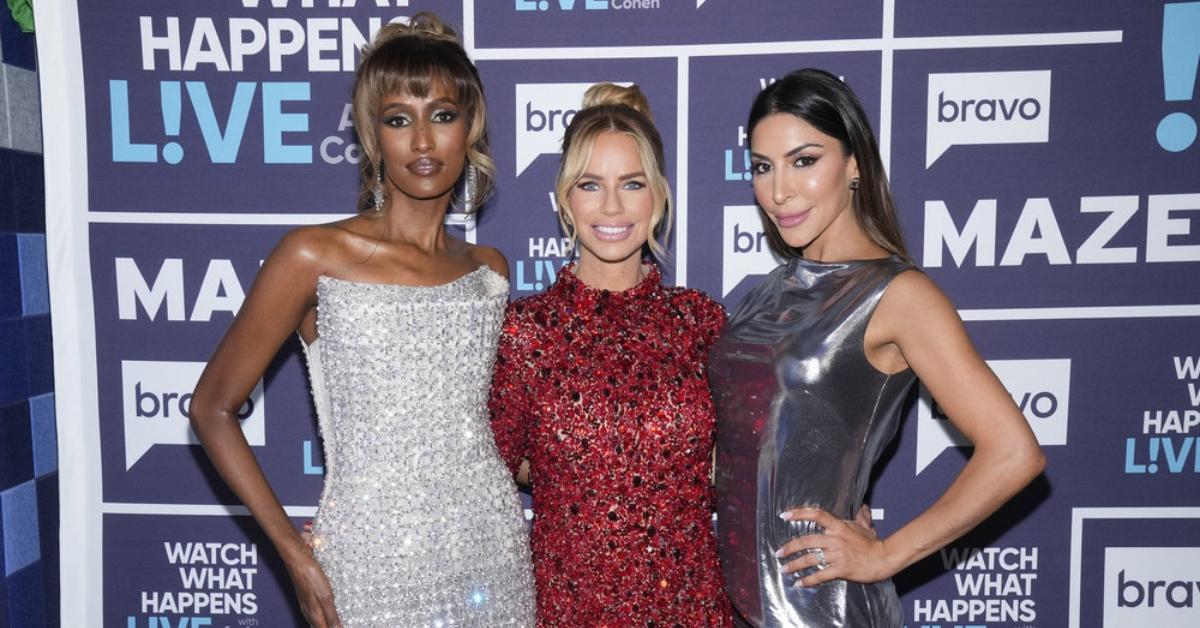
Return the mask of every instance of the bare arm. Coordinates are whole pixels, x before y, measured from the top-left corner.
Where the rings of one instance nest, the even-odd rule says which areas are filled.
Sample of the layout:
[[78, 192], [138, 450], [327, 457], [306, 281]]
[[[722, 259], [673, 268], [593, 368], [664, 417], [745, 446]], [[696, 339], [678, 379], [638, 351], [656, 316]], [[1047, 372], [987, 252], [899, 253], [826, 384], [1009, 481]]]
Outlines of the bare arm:
[[298, 230], [285, 237], [264, 263], [241, 309], [201, 375], [191, 401], [191, 424], [212, 463], [223, 479], [244, 504], [280, 554], [293, 581], [304, 613], [313, 627], [339, 626], [329, 583], [286, 514], [266, 479], [241, 430], [236, 413], [260, 378], [286, 338], [296, 331], [314, 309], [316, 276], [321, 273], [319, 242], [312, 230]]
[[[802, 584], [810, 586], [836, 578], [872, 583], [889, 577], [971, 530], [1017, 493], [1044, 469], [1044, 458], [1029, 425], [1006, 390], [974, 348], [955, 309], [931, 280], [916, 271], [896, 276], [877, 309], [871, 325], [877, 325], [878, 337], [895, 347], [944, 410], [953, 424], [975, 445], [975, 451], [953, 483], [927, 510], [885, 539], [873, 540], [818, 508], [791, 510], [792, 518], [813, 520], [826, 528], [826, 534], [798, 538], [783, 546], [782, 556], [808, 549], [822, 548], [828, 567], [805, 577]], [[819, 565], [815, 553], [788, 563], [789, 572]]]

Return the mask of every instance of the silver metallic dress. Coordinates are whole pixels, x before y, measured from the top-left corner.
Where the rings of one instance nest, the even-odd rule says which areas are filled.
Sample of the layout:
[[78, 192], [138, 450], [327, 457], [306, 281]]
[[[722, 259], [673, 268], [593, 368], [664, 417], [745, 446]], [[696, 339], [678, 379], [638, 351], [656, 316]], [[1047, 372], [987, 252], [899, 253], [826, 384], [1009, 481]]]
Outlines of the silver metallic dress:
[[793, 537], [824, 532], [811, 522], [781, 521], [779, 513], [800, 506], [818, 506], [841, 518], [852, 519], [863, 502], [872, 467], [897, 430], [902, 406], [915, 378], [910, 369], [890, 375], [878, 371], [865, 359], [864, 336], [869, 320], [887, 285], [898, 273], [913, 267], [894, 258], [826, 264], [797, 258], [775, 270], [745, 297], [711, 352], [709, 374], [718, 413], [716, 474], [718, 543], [728, 590], [742, 619], [754, 627], [898, 627], [903, 623], [899, 600], [890, 581], [866, 585], [838, 580], [807, 589], [792, 586], [803, 574], [783, 574], [781, 565], [797, 556], [775, 558], [774, 551]]
[[431, 287], [357, 283], [323, 276], [317, 280], [319, 339], [305, 349], [325, 456], [325, 483], [312, 533], [319, 542], [314, 553], [333, 586], [337, 611], [346, 626], [534, 626], [535, 601], [526, 522], [514, 484], [495, 447], [486, 407], [498, 334], [508, 294], [507, 282], [484, 265], [456, 281]]

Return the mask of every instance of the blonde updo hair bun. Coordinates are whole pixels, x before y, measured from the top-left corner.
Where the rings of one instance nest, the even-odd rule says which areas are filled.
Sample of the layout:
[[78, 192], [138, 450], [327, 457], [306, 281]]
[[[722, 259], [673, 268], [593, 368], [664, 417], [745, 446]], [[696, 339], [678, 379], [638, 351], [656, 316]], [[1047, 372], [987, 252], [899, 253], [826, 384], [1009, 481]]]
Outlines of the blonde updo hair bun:
[[473, 167], [474, 176], [463, 176], [463, 185], [467, 187], [461, 205], [464, 210], [477, 208], [490, 194], [496, 177], [496, 168], [489, 149], [487, 116], [482, 84], [476, 68], [465, 51], [455, 30], [431, 12], [419, 12], [405, 22], [395, 22], [381, 27], [369, 46], [363, 49], [352, 96], [354, 122], [364, 156], [360, 166], [359, 208], [366, 209], [374, 208], [375, 191], [387, 192], [377, 181], [384, 166], [378, 132], [380, 104], [391, 95], [405, 93], [420, 98], [426, 97], [436, 85], [446, 86], [465, 114], [468, 130], [466, 158]]
[[640, 87], [634, 84], [627, 87], [603, 81], [592, 86], [584, 93], [582, 107], [586, 108], [605, 105], [624, 106], [633, 109], [647, 118], [652, 123], [654, 120], [648, 100]]
[[592, 86], [585, 92], [581, 108], [572, 119], [564, 133], [561, 161], [556, 179], [555, 196], [559, 208], [558, 219], [565, 235], [574, 243], [578, 234], [570, 205], [571, 192], [586, 170], [598, 137], [606, 133], [622, 133], [632, 140], [641, 162], [654, 203], [651, 219], [651, 236], [647, 242], [650, 251], [660, 262], [666, 259], [672, 219], [672, 195], [666, 172], [664, 148], [660, 133], [654, 123], [648, 100], [637, 85], [626, 87], [610, 83], [600, 83]]

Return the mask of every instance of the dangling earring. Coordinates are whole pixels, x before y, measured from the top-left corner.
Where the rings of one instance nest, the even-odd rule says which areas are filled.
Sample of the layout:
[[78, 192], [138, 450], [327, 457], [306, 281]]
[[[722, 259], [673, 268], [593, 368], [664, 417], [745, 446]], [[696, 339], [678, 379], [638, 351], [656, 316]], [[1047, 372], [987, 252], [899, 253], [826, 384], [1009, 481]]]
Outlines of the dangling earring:
[[853, 191], [858, 191], [860, 186], [860, 181], [858, 177], [856, 177], [851, 179], [849, 183], [849, 189]]
[[372, 193], [373, 207], [376, 212], [382, 212], [384, 208], [383, 162], [382, 159], [376, 169], [377, 173], [376, 178], [376, 182], [373, 188]]
[[463, 213], [471, 214], [475, 209], [476, 201], [477, 169], [475, 165], [468, 160], [465, 171], [464, 178], [464, 186], [462, 198], [463, 202], [462, 209]]

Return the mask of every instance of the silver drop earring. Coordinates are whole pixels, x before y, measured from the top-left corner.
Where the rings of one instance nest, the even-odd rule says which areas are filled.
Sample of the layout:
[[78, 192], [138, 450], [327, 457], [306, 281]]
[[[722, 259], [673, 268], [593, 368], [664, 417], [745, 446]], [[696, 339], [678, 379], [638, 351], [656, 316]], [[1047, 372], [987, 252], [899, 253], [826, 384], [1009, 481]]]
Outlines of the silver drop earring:
[[463, 213], [472, 213], [475, 209], [476, 199], [477, 170], [474, 164], [468, 161], [465, 171], [464, 180], [464, 186], [462, 198], [463, 203], [462, 208]]
[[372, 193], [373, 207], [376, 212], [381, 212], [384, 208], [383, 162], [382, 159], [376, 169], [376, 182], [373, 188]]

